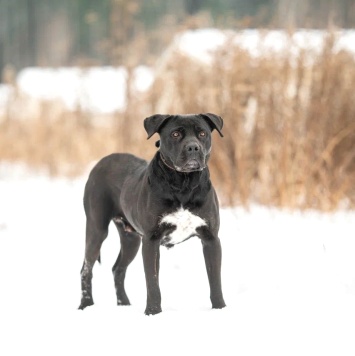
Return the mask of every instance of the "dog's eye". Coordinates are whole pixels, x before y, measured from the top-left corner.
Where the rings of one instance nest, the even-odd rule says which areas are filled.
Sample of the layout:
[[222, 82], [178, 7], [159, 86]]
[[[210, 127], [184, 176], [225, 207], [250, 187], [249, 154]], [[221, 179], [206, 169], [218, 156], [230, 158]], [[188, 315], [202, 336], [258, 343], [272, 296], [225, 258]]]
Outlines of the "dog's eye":
[[175, 131], [170, 135], [174, 138], [179, 138], [181, 135], [182, 134], [178, 131]]
[[199, 134], [200, 137], [206, 137], [206, 132], [204, 131], [200, 131]]

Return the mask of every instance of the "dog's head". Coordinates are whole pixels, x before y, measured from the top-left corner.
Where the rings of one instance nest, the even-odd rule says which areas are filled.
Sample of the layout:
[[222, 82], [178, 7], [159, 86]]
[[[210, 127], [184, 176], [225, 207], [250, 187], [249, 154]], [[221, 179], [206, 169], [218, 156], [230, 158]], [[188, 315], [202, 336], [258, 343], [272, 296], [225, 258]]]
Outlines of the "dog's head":
[[211, 151], [211, 133], [215, 128], [222, 138], [223, 136], [221, 132], [223, 126], [223, 122], [222, 118], [214, 114], [208, 113], [207, 114], [185, 115], [162, 115], [158, 114], [144, 119], [144, 126], [149, 138], [155, 133], [159, 133], [160, 137], [160, 141], [157, 146], [160, 146], [161, 157], [168, 166], [179, 172], [186, 172], [201, 171], [206, 167]]

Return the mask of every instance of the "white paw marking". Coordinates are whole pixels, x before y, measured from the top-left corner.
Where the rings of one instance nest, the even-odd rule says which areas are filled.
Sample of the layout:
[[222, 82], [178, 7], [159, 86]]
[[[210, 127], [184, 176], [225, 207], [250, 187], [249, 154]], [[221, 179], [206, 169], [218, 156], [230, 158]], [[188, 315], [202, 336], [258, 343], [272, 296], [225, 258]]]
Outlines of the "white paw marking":
[[187, 209], [180, 208], [180, 209], [170, 214], [166, 215], [161, 219], [160, 224], [167, 223], [165, 224], [170, 224], [176, 227], [174, 231], [167, 236], [163, 236], [162, 240], [163, 244], [174, 245], [180, 243], [189, 238], [197, 235], [196, 230], [199, 227], [207, 225], [205, 221], [198, 216], [193, 214]]

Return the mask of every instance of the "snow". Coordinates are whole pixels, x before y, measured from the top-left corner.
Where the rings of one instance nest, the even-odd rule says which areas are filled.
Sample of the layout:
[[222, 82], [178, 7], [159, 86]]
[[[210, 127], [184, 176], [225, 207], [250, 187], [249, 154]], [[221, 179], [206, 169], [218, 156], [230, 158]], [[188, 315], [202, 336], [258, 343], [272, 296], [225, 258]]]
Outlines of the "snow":
[[[61, 355], [65, 354], [94, 355], [138, 354], [151, 355], [268, 355], [355, 355], [355, 212], [341, 211], [331, 214], [291, 212], [252, 205], [249, 211], [242, 208], [222, 209], [220, 234], [223, 251], [222, 281], [227, 308], [211, 311], [207, 276], [200, 242], [193, 238], [169, 250], [162, 248], [160, 279], [163, 313], [149, 317], [144, 315], [146, 293], [142, 259], [139, 253], [127, 272], [126, 287], [132, 307], [117, 307], [111, 269], [119, 252], [119, 240], [115, 228], [111, 226], [109, 236], [102, 249], [102, 264], [94, 267], [93, 293], [95, 305], [83, 311], [77, 311], [80, 300], [80, 272], [84, 255], [85, 216], [81, 205], [85, 179], [50, 179], [45, 173], [33, 172], [24, 166], [0, 163], [0, 317], [0, 355]], [[20, 90], [33, 98], [44, 100], [61, 100], [69, 110], [79, 108], [96, 113], [110, 113], [125, 108], [127, 70], [123, 68], [104, 67], [100, 68], [27, 68], [20, 72], [16, 82]], [[236, 33], [207, 29], [187, 32], [177, 36], [169, 51], [177, 50], [205, 63], [211, 63], [213, 51], [231, 41], [255, 56], [282, 53], [287, 49], [296, 56], [301, 48], [313, 49], [313, 55], [318, 54], [324, 40], [324, 32], [300, 30], [291, 36], [293, 43], [290, 47], [289, 37], [283, 31], [259, 32], [251, 29]], [[133, 89], [136, 93], [147, 91], [154, 79], [153, 69], [139, 66], [134, 72]], [[344, 49], [355, 54], [355, 31], [337, 32], [336, 51]], [[0, 115], [14, 91], [3, 84], [0, 88]]]
[[[47, 100], [58, 100], [62, 101], [67, 109], [72, 110], [79, 108], [85, 111], [96, 113], [108, 114], [125, 109], [125, 105], [127, 78], [128, 73], [125, 67], [94, 67], [88, 68], [64, 67], [62, 68], [26, 68], [21, 71], [17, 78], [17, 84], [22, 92], [36, 99]], [[151, 69], [145, 66], [138, 66], [133, 72], [133, 91], [138, 92], [146, 91], [153, 82], [153, 74]]]
[[111, 225], [109, 236], [102, 247], [102, 265], [95, 265], [93, 287], [95, 305], [81, 311], [77, 310], [80, 300], [80, 270], [83, 263], [85, 219], [81, 201], [86, 177], [72, 180], [62, 178], [50, 179], [45, 173], [34, 172], [25, 167], [2, 163], [0, 167], [0, 279], [1, 283], [0, 304], [0, 355], [57, 355], [70, 354], [89, 355], [154, 355], [311, 355], [355, 355], [355, 240], [354, 232], [355, 212], [340, 211], [331, 214], [291, 212], [253, 205], [248, 211], [242, 208], [222, 209], [220, 235], [223, 251], [222, 280], [227, 308], [213, 311], [210, 306], [208, 284], [200, 241], [196, 237], [170, 249], [161, 248], [161, 272], [160, 279], [163, 312], [155, 316], [144, 316], [146, 294], [142, 258], [140, 252], [127, 271], [126, 288], [132, 305], [128, 307], [117, 307], [111, 269], [119, 252], [119, 240], [115, 228]]
[[[249, 29], [238, 31], [225, 30], [227, 31], [210, 28], [204, 29], [186, 31], [175, 37], [174, 41], [169, 49], [169, 53], [176, 51], [203, 63], [211, 64], [215, 57], [215, 52], [220, 49], [227, 48], [236, 47], [246, 51], [254, 58], [286, 55], [294, 59], [303, 51], [307, 52], [309, 61], [321, 52], [329, 36], [329, 32], [321, 30], [311, 30], [299, 29], [291, 34], [283, 30], [273, 30], [263, 31], [255, 29]], [[343, 50], [355, 55], [355, 30], [339, 30], [331, 34], [335, 37], [334, 51], [337, 52]]]

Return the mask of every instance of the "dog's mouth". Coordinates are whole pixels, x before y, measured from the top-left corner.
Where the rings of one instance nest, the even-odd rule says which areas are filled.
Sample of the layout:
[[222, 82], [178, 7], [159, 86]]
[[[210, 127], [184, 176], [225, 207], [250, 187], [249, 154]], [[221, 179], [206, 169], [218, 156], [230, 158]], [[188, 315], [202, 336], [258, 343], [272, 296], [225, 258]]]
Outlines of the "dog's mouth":
[[186, 172], [202, 171], [205, 167], [206, 166], [202, 165], [201, 164], [198, 160], [194, 159], [191, 159], [187, 161], [187, 163], [180, 167], [176, 167], [176, 170], [180, 172]]

